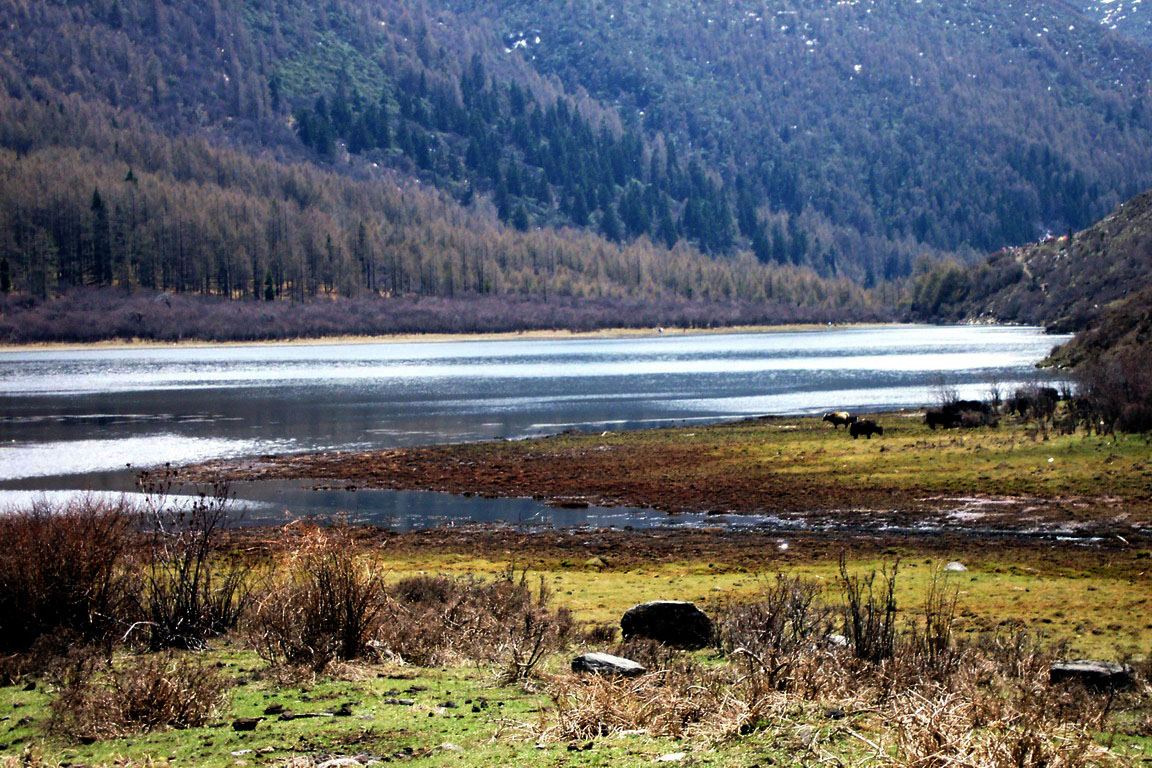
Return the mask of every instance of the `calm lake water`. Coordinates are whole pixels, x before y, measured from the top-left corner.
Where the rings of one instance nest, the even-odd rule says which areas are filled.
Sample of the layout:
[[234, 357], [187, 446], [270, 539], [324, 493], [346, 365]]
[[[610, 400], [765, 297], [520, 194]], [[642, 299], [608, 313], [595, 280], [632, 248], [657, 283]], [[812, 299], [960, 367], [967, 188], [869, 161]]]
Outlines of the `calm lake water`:
[[[140, 468], [223, 457], [331, 449], [380, 448], [499, 438], [514, 439], [571, 430], [627, 429], [764, 414], [804, 414], [833, 409], [885, 409], [931, 403], [943, 382], [967, 397], [983, 397], [994, 380], [1006, 391], [1038, 378], [1034, 364], [1067, 337], [1047, 336], [1035, 328], [902, 326], [808, 331], [594, 339], [518, 340], [279, 346], [274, 345], [0, 352], [0, 507], [86, 490], [129, 491]], [[240, 485], [235, 489], [247, 519], [261, 522], [292, 514], [350, 513], [353, 517], [405, 529], [462, 520], [624, 525], [664, 523], [664, 516], [637, 510], [553, 510], [528, 500], [465, 499], [426, 493], [312, 491], [283, 482]]]

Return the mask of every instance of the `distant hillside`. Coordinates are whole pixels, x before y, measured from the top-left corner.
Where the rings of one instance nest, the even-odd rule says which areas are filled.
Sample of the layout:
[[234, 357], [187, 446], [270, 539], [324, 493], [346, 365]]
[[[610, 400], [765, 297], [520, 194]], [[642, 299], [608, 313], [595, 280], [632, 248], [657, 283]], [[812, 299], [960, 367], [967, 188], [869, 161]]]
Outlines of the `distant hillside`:
[[1079, 333], [1070, 341], [1055, 350], [1048, 362], [1063, 367], [1074, 367], [1111, 358], [1137, 357], [1144, 362], [1144, 368], [1149, 369], [1148, 361], [1152, 352], [1152, 286], [1148, 286], [1125, 299], [1105, 309], [1090, 327]]
[[121, 286], [273, 300], [341, 295], [508, 296], [767, 302], [839, 313], [896, 302], [906, 276], [947, 256], [969, 264], [982, 252], [1087, 225], [1133, 191], [1152, 186], [1152, 50], [1061, 0], [856, 2], [732, 0], [537, 0], [326, 0], [206, 0], [79, 0], [67, 3], [0, 0], [0, 255], [11, 291], [42, 296], [82, 286]]
[[1074, 0], [1073, 4], [1091, 18], [1096, 20], [1105, 27], [1118, 32], [1146, 44], [1152, 44], [1152, 7], [1141, 0]]
[[1084, 330], [1104, 312], [1152, 284], [1152, 192], [1146, 192], [1126, 202], [1097, 224], [1076, 234], [1051, 237], [1029, 245], [1001, 250], [978, 266], [942, 265], [919, 274], [914, 283], [911, 311], [916, 318], [939, 321], [988, 320], [1044, 325], [1057, 332]]
[[[441, 26], [420, 7], [337, 0], [318, 10], [307, 2], [228, 1], [197, 4], [144, 0], [89, 1], [66, 4], [0, 2], [0, 262], [1, 288], [43, 297], [79, 286], [117, 286], [275, 300], [337, 295], [516, 296], [705, 301], [757, 301], [826, 309], [827, 320], [878, 301], [844, 279], [824, 280], [803, 267], [764, 265], [745, 252], [710, 258], [676, 232], [662, 240], [637, 235], [626, 212], [628, 170], [649, 157], [642, 141], [621, 131], [610, 110], [571, 98], [524, 67], [497, 60], [489, 68], [465, 25]], [[614, 215], [621, 231], [608, 233], [598, 214], [589, 213], [588, 227], [565, 226], [563, 186], [585, 176], [598, 181], [591, 199]], [[525, 157], [533, 147], [537, 164], [565, 159], [579, 166], [554, 184]], [[568, 142], [568, 155], [539, 152], [539, 137]], [[526, 205], [527, 190], [554, 200], [547, 210]], [[703, 176], [685, 188], [711, 190]]]
[[679, 147], [697, 148], [734, 191], [742, 234], [750, 237], [765, 227], [771, 242], [793, 225], [819, 244], [814, 265], [842, 269], [858, 278], [900, 276], [910, 272], [915, 255], [898, 244], [917, 244], [964, 256], [1087, 226], [1129, 196], [1152, 185], [1152, 113], [1146, 100], [1150, 72], [1150, 51], [1062, 2], [989, 0], [901, 2], [862, 0], [858, 2], [729, 0], [653, 3], [642, 0], [449, 0], [459, 14], [498, 20], [508, 55], [620, 109], [626, 123], [676, 138]]

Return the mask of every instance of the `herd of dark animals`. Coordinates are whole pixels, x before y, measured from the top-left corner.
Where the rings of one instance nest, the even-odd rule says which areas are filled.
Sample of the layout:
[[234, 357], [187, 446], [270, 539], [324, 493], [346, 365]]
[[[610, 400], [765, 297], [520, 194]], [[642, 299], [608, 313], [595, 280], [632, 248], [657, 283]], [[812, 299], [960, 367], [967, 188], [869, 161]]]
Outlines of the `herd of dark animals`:
[[[937, 408], [929, 409], [925, 415], [925, 424], [934, 430], [938, 427], [948, 429], [987, 426], [997, 427], [1000, 413], [1000, 402], [990, 403], [977, 400], [957, 400], [949, 401]], [[1061, 399], [1061, 393], [1053, 387], [1031, 387], [1027, 389], [1019, 389], [1003, 404], [1005, 413], [1025, 418], [1032, 416], [1040, 418], [1052, 418]], [[871, 420], [860, 418], [846, 411], [826, 412], [821, 420], [831, 423], [835, 430], [844, 425], [854, 440], [863, 435], [869, 440], [873, 434], [883, 435], [883, 427]], [[1069, 399], [1066, 392], [1063, 399]]]
[[854, 440], [863, 434], [869, 440], [873, 434], [883, 435], [883, 428], [871, 420], [859, 418], [846, 411], [825, 413], [822, 420], [831, 422], [835, 429], [842, 425], [846, 426]]

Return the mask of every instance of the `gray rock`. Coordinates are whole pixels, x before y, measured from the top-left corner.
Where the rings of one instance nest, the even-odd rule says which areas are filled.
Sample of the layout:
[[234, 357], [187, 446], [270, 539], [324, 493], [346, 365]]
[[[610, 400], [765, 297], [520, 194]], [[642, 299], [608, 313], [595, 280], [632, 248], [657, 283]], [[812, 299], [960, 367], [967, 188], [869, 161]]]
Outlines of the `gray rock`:
[[589, 673], [604, 675], [618, 675], [626, 677], [635, 677], [643, 674], [647, 671], [643, 666], [632, 660], [604, 653], [589, 653], [576, 657], [571, 663], [572, 672]]
[[1050, 684], [1077, 682], [1090, 689], [1102, 691], [1129, 688], [1133, 683], [1133, 670], [1129, 665], [1110, 662], [1082, 660], [1056, 662], [1050, 666]]
[[621, 627], [624, 638], [635, 637], [649, 638], [677, 648], [694, 649], [703, 647], [711, 641], [713, 628], [711, 619], [693, 603], [678, 601], [654, 601], [636, 605], [625, 612], [621, 619]]
[[849, 640], [844, 634], [829, 634], [824, 638], [827, 644], [832, 647], [849, 647]]
[[962, 563], [955, 561], [949, 563], [942, 569], [946, 572], [967, 572], [967, 569]]
[[342, 757], [330, 759], [320, 764], [317, 768], [359, 768], [365, 764], [358, 759], [353, 757]]

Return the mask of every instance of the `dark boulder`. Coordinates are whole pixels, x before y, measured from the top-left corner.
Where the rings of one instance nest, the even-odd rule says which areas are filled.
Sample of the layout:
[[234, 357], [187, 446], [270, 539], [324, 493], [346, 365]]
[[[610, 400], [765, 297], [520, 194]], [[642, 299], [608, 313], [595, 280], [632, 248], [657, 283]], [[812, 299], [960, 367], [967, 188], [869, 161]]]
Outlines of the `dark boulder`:
[[1050, 666], [1050, 684], [1070, 682], [1078, 682], [1091, 689], [1104, 691], [1129, 688], [1133, 683], [1133, 670], [1129, 665], [1117, 663], [1085, 660], [1055, 662]]
[[624, 638], [637, 637], [652, 639], [674, 647], [692, 649], [704, 647], [711, 641], [713, 629], [711, 619], [693, 603], [677, 601], [654, 601], [634, 606], [624, 613], [620, 623]]
[[647, 671], [643, 666], [632, 660], [604, 653], [587, 653], [573, 659], [571, 666], [572, 672], [606, 675], [617, 675], [625, 677], [635, 677], [643, 674]]
[[245, 717], [235, 719], [232, 724], [232, 729], [239, 732], [248, 731], [254, 731], [263, 718], [261, 717]]

